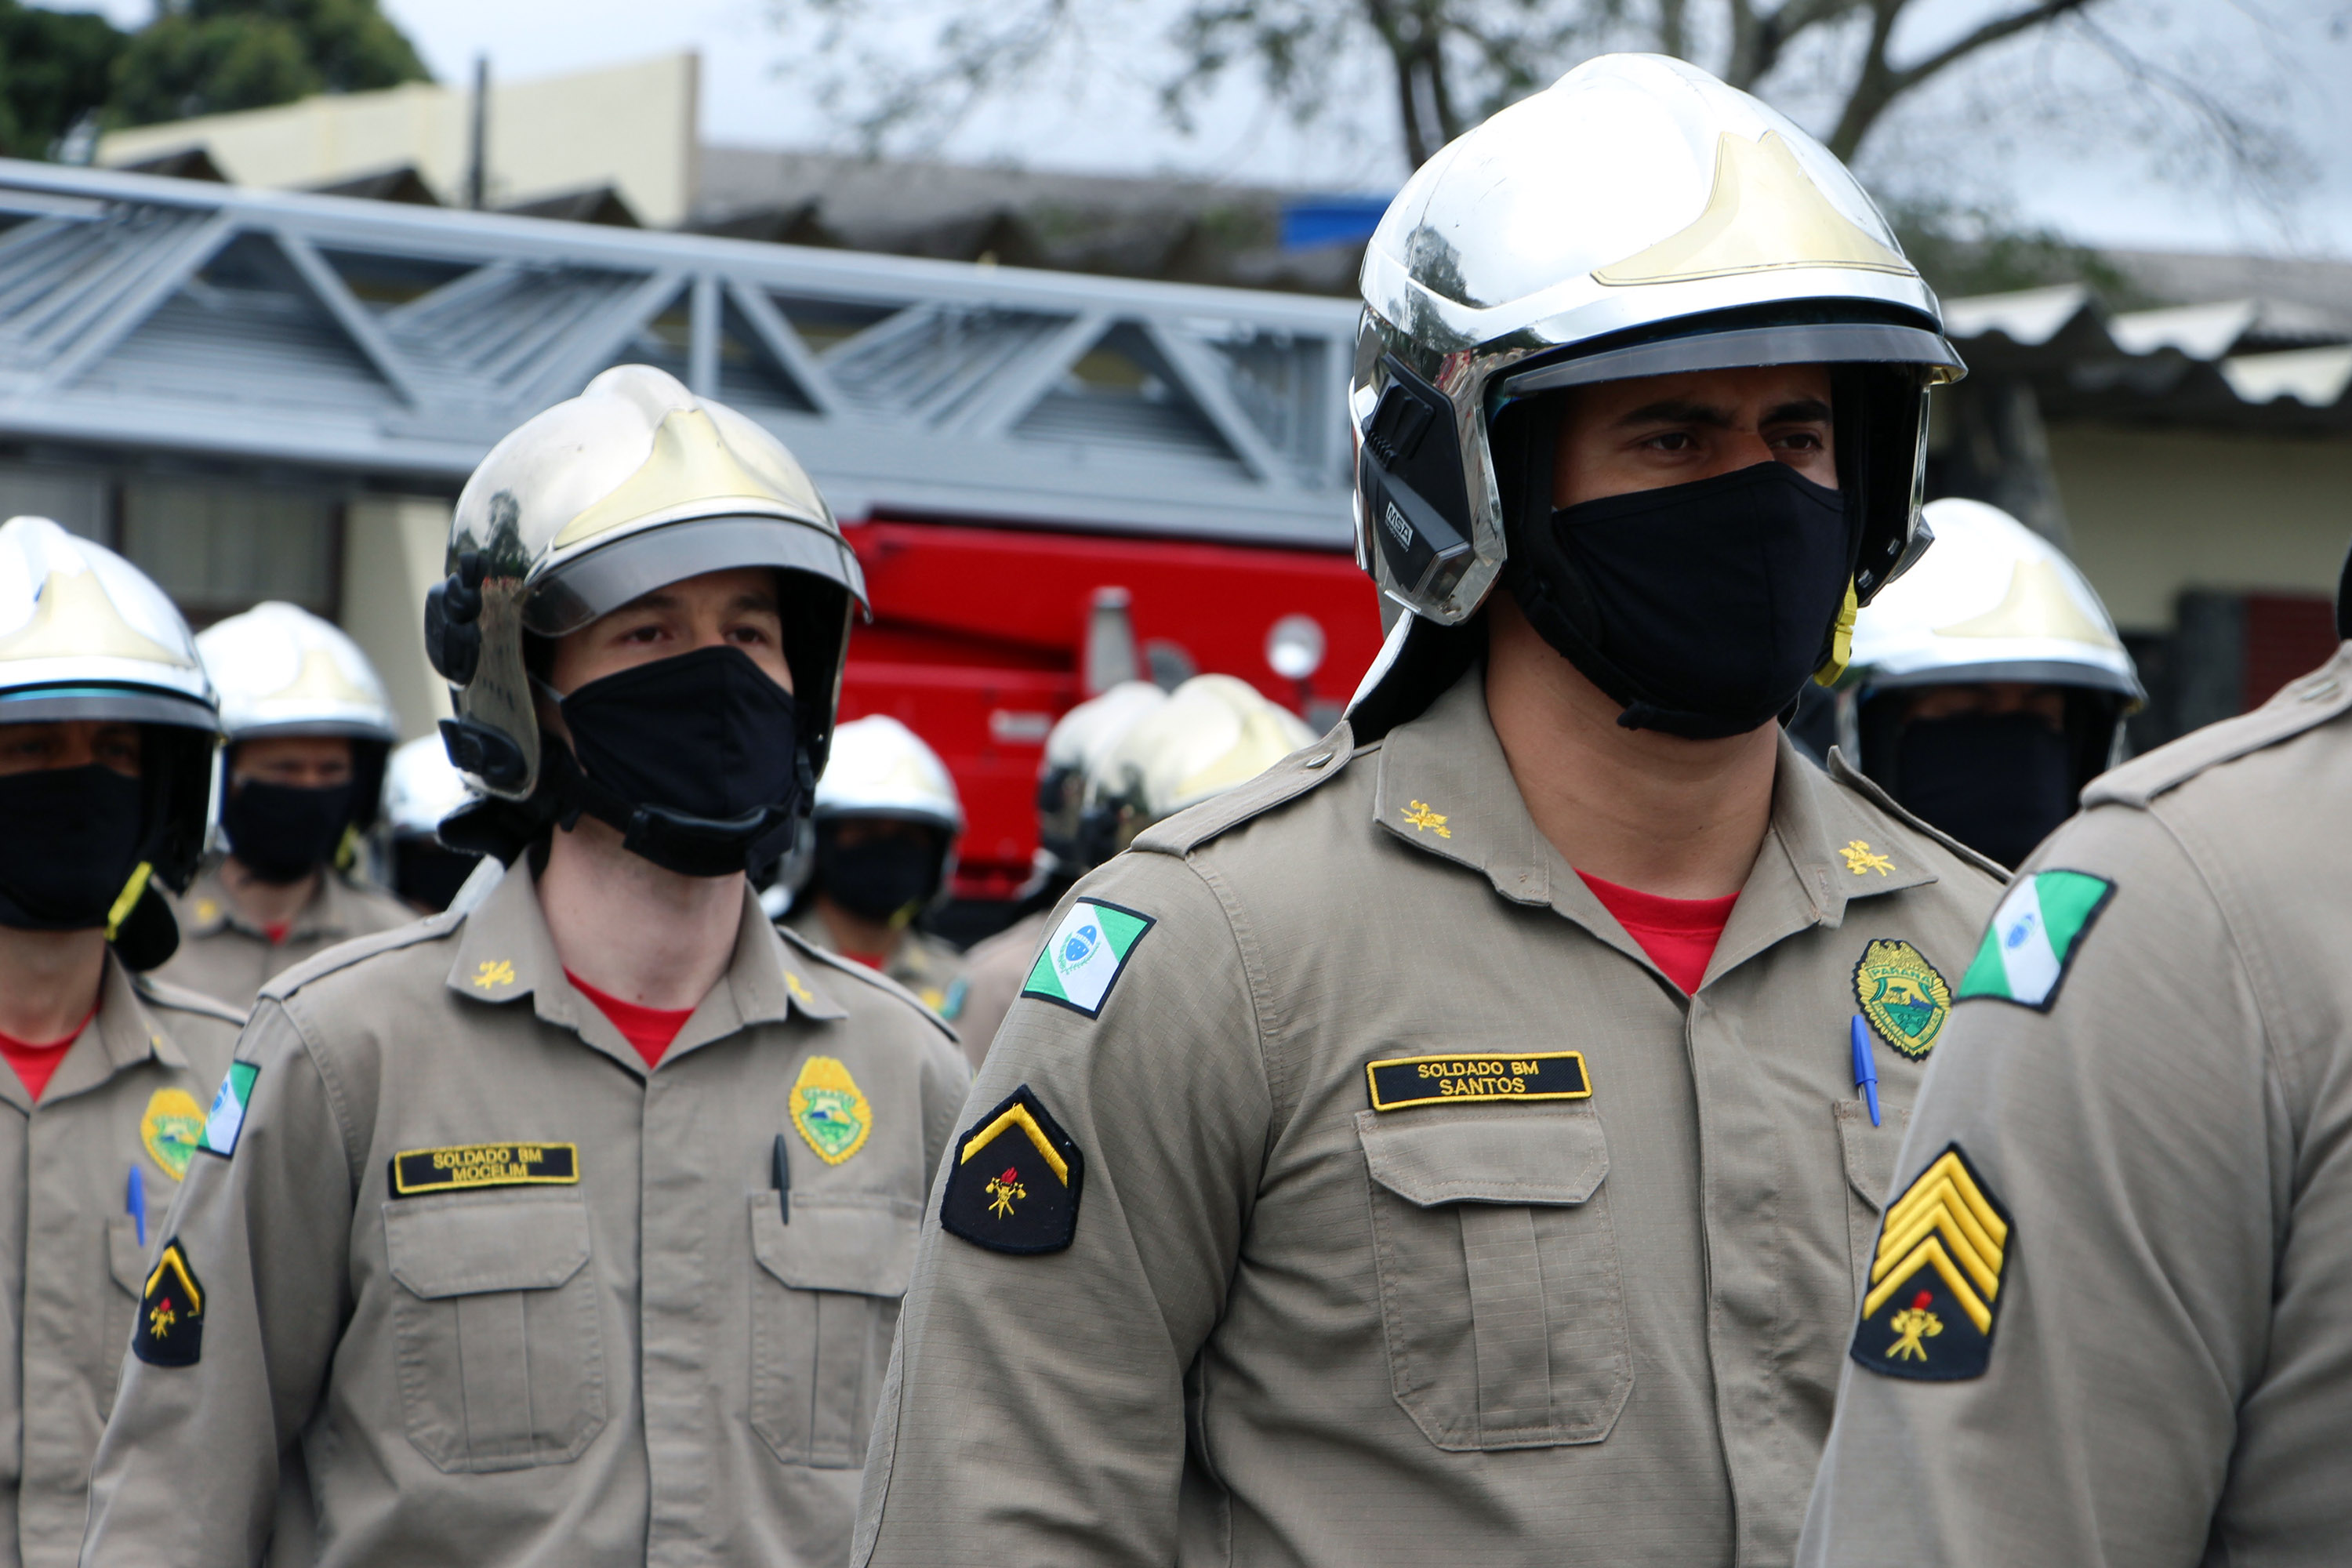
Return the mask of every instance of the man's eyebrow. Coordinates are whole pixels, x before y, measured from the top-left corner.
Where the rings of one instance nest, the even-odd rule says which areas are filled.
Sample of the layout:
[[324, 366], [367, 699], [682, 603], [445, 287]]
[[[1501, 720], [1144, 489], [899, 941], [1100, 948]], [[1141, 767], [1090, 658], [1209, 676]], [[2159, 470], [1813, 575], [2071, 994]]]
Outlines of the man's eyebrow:
[[1769, 410], [1761, 420], [1762, 424], [1776, 424], [1830, 421], [1833, 415], [1829, 404], [1820, 399], [1806, 397], [1792, 400]]
[[1665, 398], [1633, 409], [1620, 416], [1614, 423], [1619, 428], [1654, 424], [1694, 424], [1727, 429], [1732, 423], [1731, 414], [1724, 408], [1685, 398]]
[[780, 613], [780, 596], [772, 592], [745, 591], [733, 600], [731, 608], [739, 612], [747, 610]]

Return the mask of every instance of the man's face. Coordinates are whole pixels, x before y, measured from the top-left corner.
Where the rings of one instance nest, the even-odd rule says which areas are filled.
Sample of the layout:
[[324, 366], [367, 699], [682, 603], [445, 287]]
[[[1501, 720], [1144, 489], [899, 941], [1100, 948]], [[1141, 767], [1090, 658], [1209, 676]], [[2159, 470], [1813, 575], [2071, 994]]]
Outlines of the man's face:
[[2025, 712], [2041, 719], [2054, 731], [2063, 731], [2066, 702], [2061, 688], [2023, 682], [1994, 681], [1925, 687], [1911, 693], [1902, 713], [1906, 721], [1943, 719], [1964, 715], [2003, 716]]
[[1817, 485], [1837, 489], [1829, 371], [1815, 364], [1706, 371], [1601, 383], [1569, 390], [1556, 446], [1552, 504], [1558, 509], [1622, 494], [1688, 483], [1770, 461], [1784, 462]]
[[0, 725], [0, 775], [99, 764], [134, 779], [141, 772], [142, 736], [139, 728], [133, 723], [81, 720], [49, 722], [28, 722]]
[[342, 736], [286, 735], [257, 738], [237, 743], [232, 757], [230, 774], [232, 788], [252, 780], [293, 788], [331, 788], [351, 783], [353, 772], [352, 742]]
[[548, 683], [564, 696], [605, 675], [713, 646], [737, 646], [789, 693], [793, 682], [783, 654], [780, 607], [774, 572], [764, 568], [740, 568], [698, 574], [656, 589], [556, 641]]

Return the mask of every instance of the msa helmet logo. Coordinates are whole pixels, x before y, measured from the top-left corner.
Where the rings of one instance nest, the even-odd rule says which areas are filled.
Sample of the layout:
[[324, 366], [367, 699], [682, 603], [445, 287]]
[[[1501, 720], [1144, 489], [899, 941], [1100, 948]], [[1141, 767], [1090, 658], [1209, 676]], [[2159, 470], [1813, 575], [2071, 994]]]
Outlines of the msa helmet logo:
[[1383, 524], [1401, 549], [1410, 550], [1413, 542], [1413, 533], [1411, 526], [1392, 500], [1385, 502]]

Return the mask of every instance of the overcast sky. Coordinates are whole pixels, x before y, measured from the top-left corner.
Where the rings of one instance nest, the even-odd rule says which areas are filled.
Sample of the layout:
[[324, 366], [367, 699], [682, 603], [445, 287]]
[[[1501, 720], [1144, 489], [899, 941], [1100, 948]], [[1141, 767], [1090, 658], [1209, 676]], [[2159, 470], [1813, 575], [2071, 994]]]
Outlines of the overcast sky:
[[[2307, 157], [2284, 202], [2252, 200], [2243, 183], [2199, 166], [2194, 136], [2151, 140], [2137, 113], [2148, 90], [2125, 82], [2080, 33], [2017, 42], [1946, 80], [1893, 116], [1864, 153], [1873, 183], [2005, 203], [2019, 216], [2092, 243], [2352, 257], [2352, 0], [2108, 0], [2093, 14], [2212, 88], [2291, 127]], [[1092, 0], [1116, 25], [1093, 40], [1086, 66], [977, 113], [937, 150], [943, 156], [1112, 172], [1182, 172], [1253, 184], [1385, 193], [1402, 178], [1383, 83], [1367, 65], [1344, 97], [1362, 106], [1331, 122], [1301, 130], [1265, 110], [1245, 82], [1234, 82], [1207, 106], [1198, 135], [1180, 136], [1158, 115], [1150, 85], [1159, 55], [1141, 19], [1170, 0]], [[464, 81], [478, 52], [505, 78], [547, 75], [688, 47], [701, 54], [703, 135], [713, 142], [803, 147], [840, 140], [812, 99], [813, 72], [797, 70], [761, 0], [383, 0], [442, 80]], [[1919, 47], [2017, 0], [1924, 0], [1910, 25]], [[886, 0], [871, 13], [889, 19], [935, 14], [956, 0]], [[150, 13], [148, 0], [77, 0], [133, 26]], [[917, 26], [908, 46], [919, 48], [929, 29]], [[1783, 105], [1811, 122], [1800, 100]]]

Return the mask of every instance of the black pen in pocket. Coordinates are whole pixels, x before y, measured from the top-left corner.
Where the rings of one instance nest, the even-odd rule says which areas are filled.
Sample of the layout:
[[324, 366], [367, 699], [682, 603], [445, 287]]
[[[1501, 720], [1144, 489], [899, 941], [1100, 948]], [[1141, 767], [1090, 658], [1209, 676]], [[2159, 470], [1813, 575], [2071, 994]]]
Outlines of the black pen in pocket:
[[774, 1139], [772, 1156], [772, 1184], [778, 1194], [782, 1224], [790, 1224], [790, 1170], [786, 1137], [780, 1133]]

